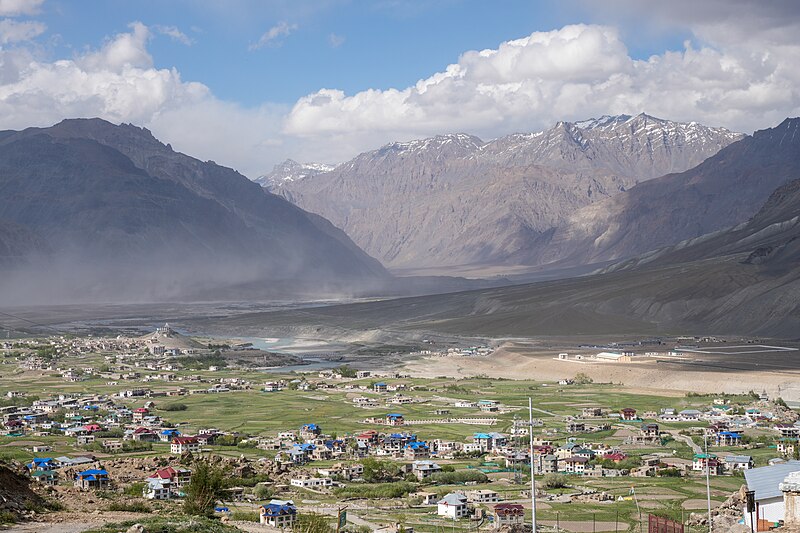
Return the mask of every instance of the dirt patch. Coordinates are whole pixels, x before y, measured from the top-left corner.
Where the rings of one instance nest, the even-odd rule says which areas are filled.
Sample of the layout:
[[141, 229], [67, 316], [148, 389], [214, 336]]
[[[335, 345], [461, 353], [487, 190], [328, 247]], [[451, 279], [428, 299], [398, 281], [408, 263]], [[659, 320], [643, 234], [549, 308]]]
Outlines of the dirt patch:
[[[707, 509], [707, 499], [688, 499], [681, 504], [684, 509], [689, 509], [693, 510], [700, 509]], [[712, 509], [719, 507], [723, 503], [716, 501], [711, 500], [711, 505]]]

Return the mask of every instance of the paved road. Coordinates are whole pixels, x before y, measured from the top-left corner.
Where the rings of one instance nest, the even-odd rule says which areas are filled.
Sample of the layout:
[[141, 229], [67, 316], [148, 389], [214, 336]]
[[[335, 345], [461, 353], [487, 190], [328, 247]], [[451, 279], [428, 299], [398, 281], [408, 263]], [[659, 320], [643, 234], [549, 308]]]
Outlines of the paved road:
[[703, 453], [702, 448], [693, 441], [691, 437], [684, 435], [680, 435], [677, 430], [672, 430], [669, 432], [675, 439], [686, 443], [692, 449], [695, 454], [699, 454]]

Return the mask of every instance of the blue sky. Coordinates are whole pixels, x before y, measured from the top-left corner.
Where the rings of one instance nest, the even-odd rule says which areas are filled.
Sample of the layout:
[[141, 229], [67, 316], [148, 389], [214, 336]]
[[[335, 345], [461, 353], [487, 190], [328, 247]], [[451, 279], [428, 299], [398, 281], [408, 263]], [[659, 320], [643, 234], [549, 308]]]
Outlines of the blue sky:
[[[193, 41], [189, 47], [164, 35], [153, 39], [149, 47], [158, 68], [177, 68], [184, 78], [205, 83], [218, 97], [252, 105], [267, 101], [288, 104], [323, 87], [336, 88], [352, 93], [371, 88], [405, 87], [455, 61], [463, 51], [493, 48], [504, 41], [525, 36], [536, 30], [547, 30], [578, 22], [590, 23], [604, 20], [604, 13], [582, 8], [577, 2], [504, 0], [500, 2], [456, 0], [420, 1], [367, 1], [293, 2], [238, 0], [221, 1], [89, 0], [74, 1], [54, 0], [44, 4], [41, 16], [54, 38], [53, 57], [60, 57], [98, 44], [127, 28], [132, 21], [140, 21], [149, 26], [173, 26]], [[632, 30], [626, 43], [633, 58], [645, 58], [666, 49], [679, 49], [689, 34], [677, 32], [637, 35]], [[274, 43], [253, 51], [248, 48], [266, 32], [280, 23], [297, 26], [288, 35], [277, 38]]]
[[180, 151], [235, 167], [253, 178], [285, 158], [337, 163], [385, 143], [451, 132], [465, 132], [488, 139], [510, 133], [546, 129], [559, 120], [578, 120], [609, 114], [645, 112], [668, 119], [701, 122], [748, 133], [800, 114], [800, 3], [790, 0], [759, 2], [752, 0], [674, 0], [658, 3], [635, 0], [492, 1], [424, 0], [0, 0], [0, 128], [47, 126], [65, 118], [93, 116], [144, 126]]

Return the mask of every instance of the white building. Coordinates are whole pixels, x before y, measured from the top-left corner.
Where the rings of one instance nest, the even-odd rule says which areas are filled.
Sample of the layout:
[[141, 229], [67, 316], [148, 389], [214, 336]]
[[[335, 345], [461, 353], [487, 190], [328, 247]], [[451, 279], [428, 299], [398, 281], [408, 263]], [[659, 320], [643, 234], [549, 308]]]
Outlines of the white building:
[[439, 516], [443, 516], [454, 519], [459, 519], [467, 516], [468, 514], [467, 498], [463, 495], [455, 493], [450, 493], [437, 502], [437, 513]]
[[[753, 520], [762, 519], [773, 523], [784, 519], [785, 510], [784, 497], [780, 485], [791, 472], [800, 472], [800, 461], [788, 461], [786, 462], [764, 467], [749, 469], [744, 471], [747, 488], [755, 491], [756, 511], [753, 515]], [[751, 518], [750, 513], [743, 509], [744, 523], [749, 525]]]
[[333, 479], [325, 477], [319, 478], [315, 478], [311, 477], [307, 478], [291, 478], [290, 485], [303, 488], [310, 488], [315, 489], [329, 487], [333, 485]]

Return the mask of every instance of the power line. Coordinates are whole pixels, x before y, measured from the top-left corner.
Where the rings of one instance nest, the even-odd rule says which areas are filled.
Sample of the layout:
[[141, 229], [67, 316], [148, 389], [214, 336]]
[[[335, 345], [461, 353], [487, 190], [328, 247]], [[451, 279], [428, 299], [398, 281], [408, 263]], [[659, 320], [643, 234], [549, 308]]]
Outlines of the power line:
[[[26, 322], [35, 326], [51, 330], [61, 335], [63, 332], [51, 326], [35, 322], [29, 319], [1, 311], [0, 310], [0, 315], [2, 315], [19, 320]], [[16, 331], [21, 331], [14, 328], [10, 328]]]

